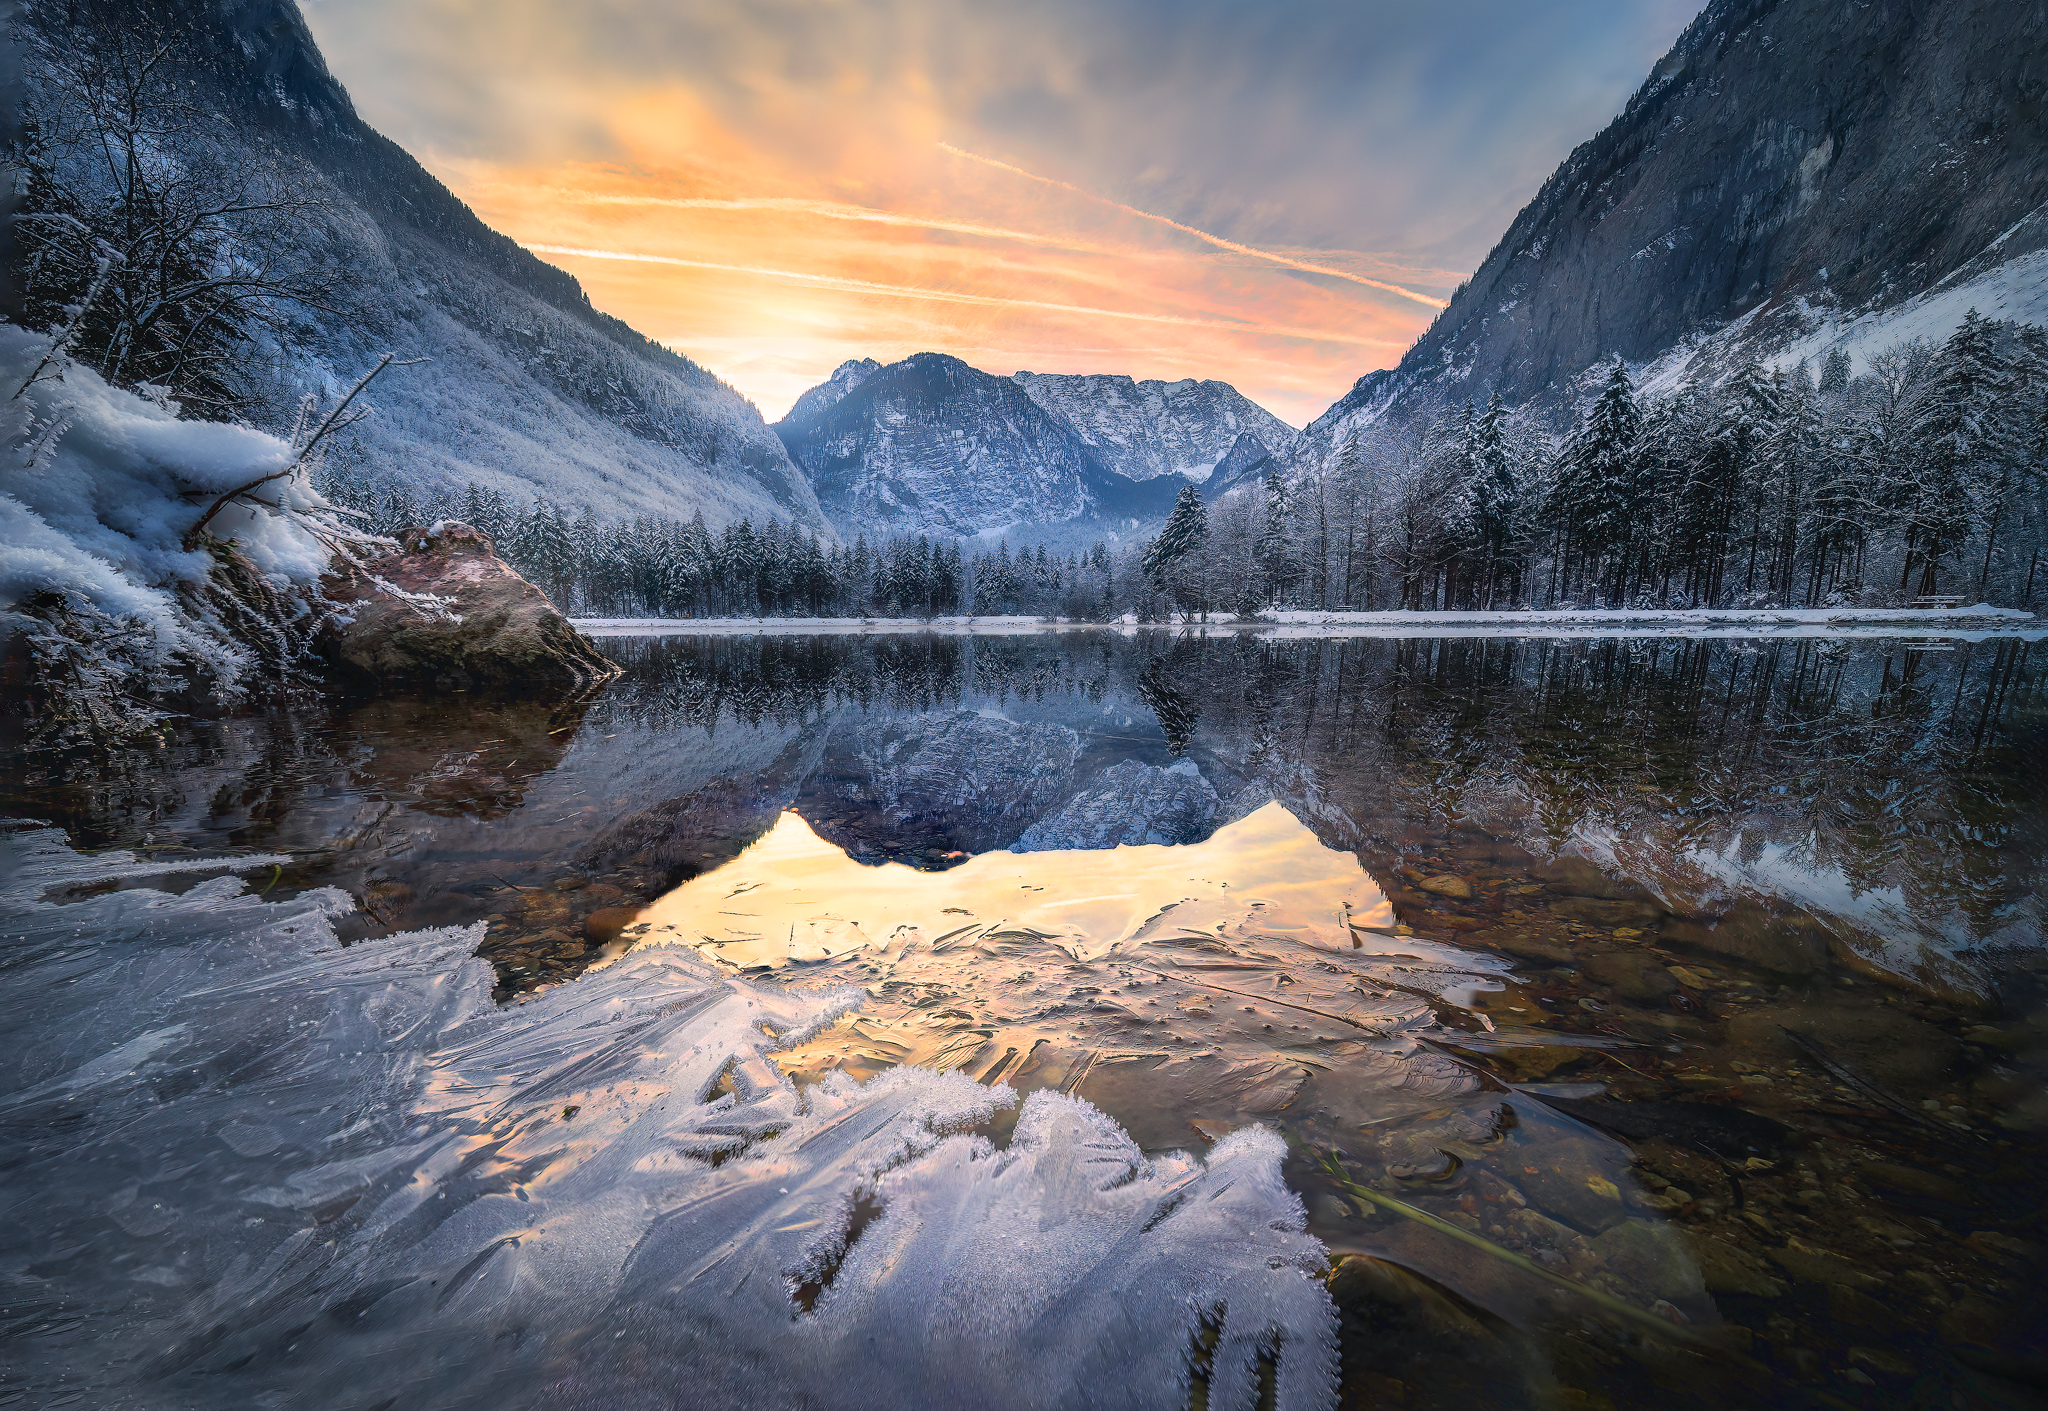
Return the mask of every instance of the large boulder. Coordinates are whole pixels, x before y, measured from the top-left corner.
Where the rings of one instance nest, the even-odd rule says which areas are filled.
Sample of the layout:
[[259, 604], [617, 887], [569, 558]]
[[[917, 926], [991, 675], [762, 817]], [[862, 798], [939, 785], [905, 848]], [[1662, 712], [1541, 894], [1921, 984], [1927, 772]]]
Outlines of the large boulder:
[[408, 529], [398, 536], [400, 551], [324, 580], [323, 591], [339, 607], [319, 645], [338, 673], [360, 683], [484, 691], [579, 692], [620, 675], [620, 669], [597, 652], [540, 591], [497, 556], [491, 537], [459, 521], [442, 521], [428, 528]]

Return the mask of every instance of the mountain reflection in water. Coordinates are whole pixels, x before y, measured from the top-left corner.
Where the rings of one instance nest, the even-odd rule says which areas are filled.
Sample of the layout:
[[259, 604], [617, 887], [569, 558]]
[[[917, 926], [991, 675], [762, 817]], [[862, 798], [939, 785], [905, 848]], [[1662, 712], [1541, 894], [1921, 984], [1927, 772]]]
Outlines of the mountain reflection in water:
[[[1281, 1130], [1316, 1234], [1337, 1254], [1346, 1395], [1365, 1405], [1513, 1405], [1655, 1397], [1683, 1404], [2026, 1404], [2012, 1388], [2042, 1374], [2039, 1155], [2048, 1128], [2042, 667], [2033, 643], [1995, 638], [1934, 655], [1889, 641], [1292, 640], [1104, 631], [1004, 637], [610, 638], [628, 677], [575, 710], [391, 701], [192, 726], [165, 750], [93, 772], [17, 776], [9, 810], [62, 823], [80, 845], [290, 852], [270, 896], [340, 884], [363, 902], [356, 936], [484, 919], [502, 996], [549, 988], [650, 939], [689, 944], [729, 969], [801, 992], [860, 985], [860, 1011], [776, 1058], [801, 1083], [913, 1064], [1091, 1099], [1151, 1152], [1206, 1142], [1249, 1122]], [[1683, 1333], [1586, 1336], [1609, 1298]]]

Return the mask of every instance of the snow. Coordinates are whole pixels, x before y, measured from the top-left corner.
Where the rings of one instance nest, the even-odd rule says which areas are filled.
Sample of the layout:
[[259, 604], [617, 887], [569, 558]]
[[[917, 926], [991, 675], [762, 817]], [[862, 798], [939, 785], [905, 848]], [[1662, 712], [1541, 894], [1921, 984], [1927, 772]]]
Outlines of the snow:
[[1986, 318], [2048, 326], [2048, 250], [2036, 250], [2005, 262], [1950, 287], [1939, 287], [1879, 312], [1826, 319], [1809, 332], [1785, 345], [1770, 360], [1771, 366], [1792, 366], [1803, 359], [1815, 367], [1829, 351], [1839, 348], [1850, 354], [1854, 374], [1867, 373], [1871, 358], [1912, 339], [1935, 343], [1946, 340], [1973, 307]]
[[[795, 1088], [773, 1060], [863, 1002], [857, 989], [790, 990], [726, 976], [682, 946], [647, 946], [522, 1004], [496, 1009], [477, 927], [417, 931], [340, 948], [331, 924], [350, 902], [330, 888], [271, 903], [218, 875], [177, 896], [143, 886], [63, 900], [106, 878], [269, 865], [256, 857], [153, 865], [124, 853], [82, 857], [55, 830], [27, 827], [0, 834], [0, 915], [16, 996], [0, 1021], [0, 1103], [20, 1154], [8, 1180], [11, 1203], [38, 1213], [0, 1232], [16, 1326], [9, 1384], [39, 1402], [59, 1393], [96, 1406], [430, 1404], [441, 1407], [671, 1404], [682, 1386], [691, 1405], [1184, 1407], [1194, 1341], [1205, 1318], [1221, 1323], [1210, 1406], [1253, 1407], [1259, 1355], [1277, 1355], [1280, 1409], [1334, 1406], [1335, 1314], [1315, 1274], [1325, 1258], [1279, 1174], [1283, 1143], [1255, 1127], [1228, 1135], [1207, 1156], [1146, 1156], [1103, 1114], [1077, 1098], [1034, 1092], [1005, 1151], [970, 1131], [1016, 1100], [1011, 1090], [916, 1068]], [[882, 1211], [846, 1248], [856, 1196]], [[803, 1282], [825, 1285], [808, 1312], [792, 1295]]]
[[[22, 397], [3, 404], [9, 454], [0, 467], [0, 625], [22, 622], [11, 610], [36, 594], [51, 593], [114, 618], [131, 620], [148, 639], [147, 661], [160, 665], [178, 652], [206, 655], [221, 665], [233, 650], [207, 638], [178, 604], [174, 588], [203, 582], [215, 563], [204, 549], [185, 553], [179, 541], [215, 496], [289, 465], [295, 452], [284, 441], [246, 426], [181, 420], [160, 403], [110, 386], [85, 366], [50, 367]], [[234, 543], [278, 584], [312, 584], [329, 564], [329, 551], [312, 535], [283, 517], [237, 503], [213, 518], [208, 530]], [[0, 323], [0, 383], [9, 395], [27, 379], [48, 348], [49, 339]], [[265, 496], [299, 510], [317, 510], [326, 503], [304, 483], [286, 478], [264, 487]]]
[[1249, 431], [1269, 447], [1289, 443], [1295, 430], [1225, 382], [1185, 379], [1170, 383], [1111, 374], [1040, 374], [1020, 370], [1012, 377], [1041, 408], [1066, 422], [1120, 474], [1137, 481], [1175, 474], [1199, 482], [1207, 479], [1243, 434]]

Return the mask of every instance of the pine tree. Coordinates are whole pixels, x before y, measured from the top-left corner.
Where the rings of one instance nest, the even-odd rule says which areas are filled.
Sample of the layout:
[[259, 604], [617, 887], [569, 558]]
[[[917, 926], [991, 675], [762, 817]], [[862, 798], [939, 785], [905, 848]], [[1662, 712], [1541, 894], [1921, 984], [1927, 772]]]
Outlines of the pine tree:
[[1157, 591], [1187, 617], [1207, 612], [1201, 557], [1208, 535], [1206, 510], [1194, 485], [1182, 486], [1165, 526], [1147, 548], [1141, 568]]
[[496, 540], [503, 538], [508, 531], [511, 517], [503, 495], [495, 489], [487, 489], [472, 481], [466, 485], [458, 513], [465, 523]]
[[1851, 362], [1849, 354], [1842, 348], [1836, 347], [1824, 356], [1817, 390], [1824, 395], [1832, 395], [1845, 392], [1850, 384]]
[[1472, 532], [1484, 565], [1479, 605], [1490, 609], [1501, 594], [1514, 592], [1517, 576], [1513, 552], [1521, 509], [1520, 469], [1507, 437], [1507, 412], [1498, 390], [1490, 396], [1487, 407], [1474, 423], [1467, 460], [1472, 476], [1466, 497], [1471, 507]]
[[1777, 524], [1766, 581], [1771, 592], [1781, 605], [1789, 605], [1795, 596], [1799, 549], [1810, 510], [1811, 483], [1822, 455], [1823, 426], [1819, 396], [1802, 363], [1781, 377], [1779, 389], [1779, 416], [1764, 453], [1769, 494], [1774, 498]]
[[1253, 557], [1263, 581], [1265, 601], [1280, 606], [1288, 602], [1298, 575], [1298, 559], [1291, 538], [1291, 507], [1287, 485], [1277, 472], [1269, 472], [1264, 481], [1265, 498], [1260, 525], [1253, 547]]
[[387, 485], [378, 513], [377, 528], [382, 533], [395, 536], [409, 529], [426, 527], [424, 517], [418, 505], [406, 490], [393, 482]]
[[572, 587], [576, 566], [576, 552], [569, 524], [561, 512], [544, 497], [539, 497], [514, 527], [508, 556], [521, 573], [559, 603], [566, 602]]
[[1567, 443], [1560, 458], [1548, 509], [1559, 532], [1559, 553], [1565, 585], [1571, 585], [1575, 568], [1596, 584], [1605, 578], [1611, 591], [1618, 597], [1627, 572], [1634, 520], [1642, 507], [1638, 457], [1643, 421], [1625, 363], [1617, 357], [1599, 397]]
[[1914, 432], [1920, 471], [1904, 517], [1908, 548], [1902, 587], [1917, 553], [1922, 570], [1919, 593], [1934, 593], [1941, 561], [1962, 551], [1976, 520], [1987, 510], [1988, 489], [2002, 480], [2001, 467], [2013, 451], [2013, 436], [2005, 400], [2012, 386], [2011, 365], [1998, 346], [1998, 325], [1984, 320], [1973, 307], [1943, 347]]

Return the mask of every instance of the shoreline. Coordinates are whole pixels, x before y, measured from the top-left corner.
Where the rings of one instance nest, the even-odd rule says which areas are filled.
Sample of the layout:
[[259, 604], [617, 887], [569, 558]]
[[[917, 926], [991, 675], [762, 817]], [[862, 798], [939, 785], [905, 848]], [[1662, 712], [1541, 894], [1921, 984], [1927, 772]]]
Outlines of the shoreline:
[[1194, 623], [1080, 622], [1023, 615], [916, 618], [572, 618], [570, 624], [590, 636], [689, 635], [874, 635], [920, 633], [959, 635], [1022, 635], [1056, 631], [1164, 631], [1280, 637], [1360, 636], [1375, 637], [1791, 637], [1816, 638], [1908, 636], [1970, 641], [1993, 637], [2038, 640], [2048, 636], [2048, 623], [2024, 610], [1980, 605], [1950, 609], [1575, 610], [1534, 612], [1350, 612], [1276, 611], [1248, 621], [1226, 618]]

